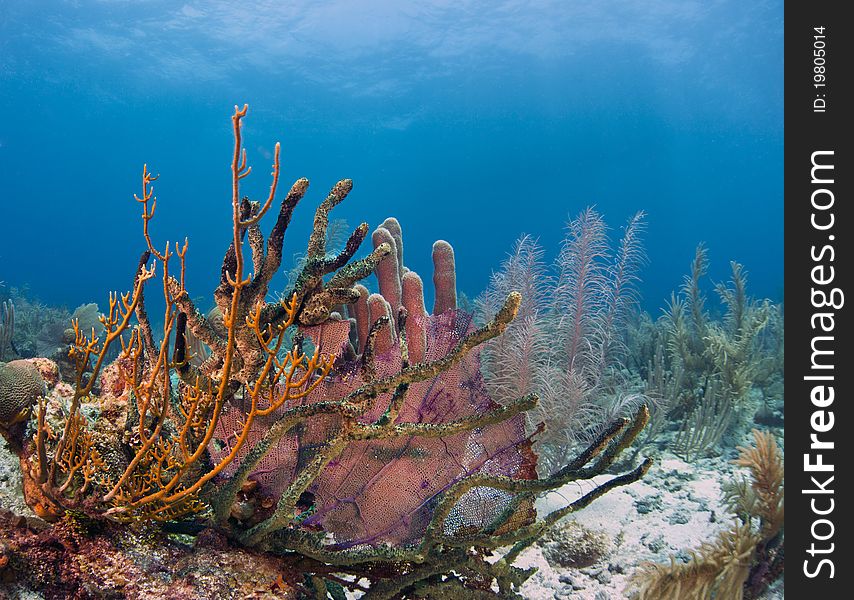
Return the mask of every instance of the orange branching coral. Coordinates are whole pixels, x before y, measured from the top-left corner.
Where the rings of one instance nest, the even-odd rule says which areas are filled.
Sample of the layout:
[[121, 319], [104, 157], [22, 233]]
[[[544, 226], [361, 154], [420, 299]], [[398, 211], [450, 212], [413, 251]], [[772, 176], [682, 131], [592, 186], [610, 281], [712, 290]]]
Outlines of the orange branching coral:
[[[311, 357], [295, 349], [282, 353], [287, 331], [296, 322], [300, 307], [296, 293], [280, 306], [285, 318], [276, 322], [262, 319], [263, 303], [258, 299], [248, 315], [241, 295], [254, 279], [244, 275], [243, 251], [231, 252], [231, 269], [224, 271], [224, 277], [231, 289], [230, 302], [222, 316], [226, 334], [216, 375], [211, 377], [198, 373], [174, 386], [171, 375], [175, 370], [187, 371], [188, 359], [184, 334], [186, 315], [179, 310], [175, 297], [185, 295], [185, 260], [188, 244], [156, 250], [148, 229], [157, 204], [150, 184], [156, 179], [144, 165], [142, 175], [142, 194], [134, 198], [143, 205], [143, 234], [148, 248], [137, 273], [133, 293], [111, 296], [107, 313], [100, 318], [105, 328], [104, 339], [84, 333], [74, 322], [75, 341], [70, 352], [77, 371], [75, 390], [62, 433], [55, 442], [46, 420], [46, 404], [41, 403], [35, 442], [38, 452], [38, 481], [49, 498], [60, 507], [74, 506], [93, 484], [103, 488], [102, 502], [111, 505], [105, 514], [121, 519], [144, 517], [169, 520], [205, 509], [198, 495], [203, 486], [215, 478], [238, 454], [256, 417], [270, 414], [286, 403], [310, 394], [331, 369], [334, 358], [316, 349]], [[119, 472], [110, 472], [98, 450], [81, 407], [89, 398], [109, 350], [116, 340], [120, 341], [122, 374], [131, 391], [134, 426], [127, 440], [133, 455]], [[241, 144], [241, 120], [247, 112], [246, 105], [233, 114], [235, 146], [232, 168], [233, 248], [241, 248], [244, 233], [255, 226], [272, 204], [279, 177], [279, 148], [276, 144], [270, 193], [264, 204], [245, 214], [238, 184], [251, 171]], [[240, 378], [251, 405], [231, 452], [214, 465], [206, 465], [207, 449], [226, 401], [235, 393], [235, 374], [254, 355], [252, 376]], [[165, 308], [162, 341], [155, 345], [143, 301], [143, 286], [155, 276], [155, 267], [145, 265], [150, 255], [161, 262]], [[180, 260], [180, 279], [170, 277], [170, 264], [176, 253]], [[252, 352], [238, 353], [238, 339], [254, 341]], [[179, 341], [170, 349], [170, 338], [177, 331]], [[130, 324], [135, 314], [139, 324]]]
[[[140, 418], [134, 443], [135, 457], [104, 498], [115, 505], [108, 514], [123, 516], [130, 514], [167, 519], [203, 509], [198, 500], [198, 493], [205, 484], [215, 478], [237, 456], [256, 417], [269, 415], [287, 402], [302, 398], [312, 392], [331, 369], [333, 358], [316, 350], [311, 357], [292, 349], [281, 356], [285, 333], [295, 322], [297, 307], [294, 297], [285, 307], [290, 318], [273, 329], [271, 325], [262, 331], [259, 319], [260, 307], [240, 325], [253, 331], [267, 358], [254, 383], [246, 388], [251, 408], [243, 419], [241, 431], [235, 432], [236, 442], [231, 452], [202, 474], [188, 478], [203, 457], [212, 437], [223, 401], [223, 385], [216, 389], [210, 380], [203, 382], [199, 376], [193, 385], [182, 384], [178, 399], [176, 420], [180, 425], [170, 437], [163, 435], [162, 426], [171, 407], [162, 394], [165, 382], [157, 389], [155, 372], [149, 373], [140, 383], [135, 382], [134, 373], [129, 373]], [[126, 351], [136, 366], [140, 361], [140, 337], [135, 335]], [[236, 327], [238, 323], [230, 323], [228, 327]], [[153, 421], [145, 419], [150, 413]]]
[[76, 320], [72, 322], [75, 338], [68, 355], [76, 366], [75, 389], [62, 432], [48, 453], [48, 440], [54, 437], [46, 421], [46, 402], [40, 403], [35, 440], [38, 463], [36, 479], [45, 495], [58, 507], [64, 506], [66, 496], [73, 495], [77, 501], [92, 481], [95, 473], [101, 464], [100, 454], [94, 446], [91, 434], [88, 430], [85, 417], [80, 412], [81, 404], [89, 399], [101, 368], [104, 364], [110, 347], [129, 328], [132, 316], [141, 296], [144, 283], [154, 275], [154, 270], [142, 269], [132, 293], [121, 295], [120, 302], [117, 295], [111, 294], [109, 301], [109, 310], [99, 318], [105, 329], [103, 342], [96, 336], [93, 328], [89, 337], [84, 333]]

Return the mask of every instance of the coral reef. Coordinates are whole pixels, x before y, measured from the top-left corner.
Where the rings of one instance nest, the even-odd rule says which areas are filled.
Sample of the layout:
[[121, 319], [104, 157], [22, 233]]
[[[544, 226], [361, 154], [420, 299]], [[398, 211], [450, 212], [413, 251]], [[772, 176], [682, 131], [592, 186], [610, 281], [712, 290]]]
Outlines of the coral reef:
[[15, 314], [14, 305], [10, 298], [0, 303], [0, 361], [8, 360], [18, 354], [13, 343], [15, 320]]
[[69, 345], [73, 340], [69, 332], [71, 318], [82, 318], [81, 322], [87, 329], [93, 326], [100, 327], [97, 318], [98, 309], [96, 305], [78, 307], [73, 315], [66, 308], [49, 306], [30, 297], [28, 287], [19, 288], [13, 287], [9, 289], [9, 297], [4, 302], [3, 317], [0, 321], [0, 332], [8, 336], [4, 350], [0, 349], [0, 360], [9, 360], [16, 358], [48, 357], [53, 359], [60, 358], [67, 352]]
[[667, 314], [670, 332], [668, 341], [673, 368], [682, 372], [684, 397], [679, 400], [679, 408], [686, 416], [676, 443], [676, 451], [689, 458], [706, 452], [715, 445], [730, 428], [737, 411], [744, 408], [758, 362], [755, 347], [756, 336], [766, 325], [769, 312], [768, 302], [757, 304], [748, 298], [746, 292], [746, 275], [741, 265], [732, 261], [732, 288], [720, 283], [716, 289], [727, 310], [721, 322], [710, 322], [705, 309], [705, 298], [700, 287], [700, 278], [706, 273], [708, 262], [706, 249], [701, 245], [697, 250], [690, 276], [686, 277], [681, 296], [674, 296]]
[[732, 528], [721, 532], [714, 541], [704, 543], [687, 563], [679, 563], [672, 557], [670, 565], [648, 564], [642, 567], [634, 576], [635, 591], [632, 597], [636, 600], [682, 600], [688, 598], [699, 600], [718, 598], [737, 600], [758, 598], [769, 585], [782, 575], [784, 560], [783, 531], [784, 509], [783, 456], [772, 434], [754, 430], [754, 447], [739, 447], [740, 454], [735, 464], [750, 469], [750, 482], [745, 479], [736, 480], [727, 491], [727, 500], [737, 519]]
[[[354, 439], [318, 476], [306, 493], [314, 504], [303, 519], [304, 527], [335, 531], [338, 548], [386, 543], [398, 546], [421, 542], [431, 518], [433, 500], [468, 476], [477, 472], [532, 477], [522, 419], [507, 412], [507, 418], [498, 419], [498, 406], [486, 395], [479, 373], [476, 348], [468, 349], [464, 356], [454, 347], [459, 343], [474, 344], [478, 333], [470, 324], [470, 316], [455, 309], [452, 284], [435, 294], [445, 306], [441, 314], [427, 315], [419, 276], [400, 265], [402, 238], [399, 223], [389, 218], [372, 236], [375, 248], [391, 247], [389, 255], [376, 270], [380, 293], [371, 295], [360, 285], [360, 300], [352, 307], [353, 321], [344, 318], [352, 311], [346, 306], [339, 307], [334, 319], [305, 331], [306, 337], [318, 347], [332, 348], [343, 357], [335, 371], [304, 399], [306, 404], [322, 402], [324, 398], [343, 397], [381, 378], [405, 373], [406, 363], [422, 363], [442, 372], [423, 381], [411, 381], [405, 394], [379, 393], [372, 409], [359, 418], [365, 423], [392, 423], [396, 411], [399, 433], [383, 443], [379, 429], [365, 441]], [[298, 476], [300, 458], [326, 442], [329, 436], [343, 427], [339, 419], [331, 418], [309, 422], [282, 437], [270, 453], [258, 462], [249, 476], [254, 485], [241, 501], [240, 521], [256, 522], [265, 505], [281, 498]], [[213, 458], [226, 454], [245, 406], [222, 417], [218, 431], [225, 443]], [[496, 517], [507, 497], [493, 493], [497, 513], [490, 517], [488, 511], [469, 516], [460, 506], [454, 507], [454, 520], [477, 519], [483, 522]], [[259, 440], [279, 415], [271, 415], [269, 419], [259, 419], [248, 437]], [[481, 421], [476, 432], [461, 426], [461, 420], [478, 420], [478, 415], [494, 412], [497, 422]], [[421, 423], [414, 435], [401, 435], [403, 423]], [[223, 472], [227, 478], [242, 467], [242, 455]], [[386, 499], [397, 492], [397, 501], [390, 505]], [[439, 361], [451, 358], [454, 362], [439, 367]], [[455, 457], [466, 455], [464, 465]], [[444, 270], [454, 270], [445, 260]], [[418, 283], [414, 294], [410, 282]], [[474, 526], [464, 522], [455, 527]]]
[[644, 394], [650, 401], [652, 417], [645, 441], [649, 442], [674, 423], [680, 424], [673, 444], [675, 452], [689, 461], [716, 452], [722, 439], [729, 435], [734, 436], [746, 424], [764, 419], [778, 425], [780, 421], [774, 421], [775, 406], [782, 403], [782, 364], [783, 348], [782, 307], [769, 302], [752, 300], [747, 293], [747, 276], [741, 264], [731, 262], [732, 275], [729, 284], [718, 283], [715, 288], [725, 312], [720, 320], [712, 319], [706, 307], [707, 299], [702, 287], [702, 280], [708, 269], [707, 249], [700, 245], [679, 293], [673, 294], [663, 317], [654, 323], [648, 316], [641, 316], [630, 329], [627, 344], [631, 347], [636, 369], [646, 381]]
[[[649, 416], [645, 405], [590, 432], [590, 444], [538, 480], [531, 436], [526, 433], [523, 413], [536, 407], [538, 397], [529, 393], [495, 402], [482, 382], [478, 346], [503, 334], [516, 316], [524, 297], [511, 289], [480, 328], [457, 305], [453, 248], [441, 241], [433, 245], [435, 301], [432, 315], [425, 311], [422, 280], [403, 266], [403, 239], [398, 221], [389, 218], [371, 237], [375, 248], [364, 259], [352, 260], [368, 232], [367, 223], [356, 227], [338, 254], [328, 253], [329, 214], [352, 190], [349, 179], [338, 182], [317, 209], [300, 273], [281, 302], [267, 303], [270, 281], [281, 266], [283, 238], [296, 205], [307, 191], [308, 180], [298, 179], [284, 197], [269, 236], [262, 235], [260, 221], [272, 208], [279, 180], [279, 149], [276, 145], [270, 191], [265, 200], [255, 203], [240, 194], [240, 182], [251, 172], [241, 141], [246, 105], [233, 114], [232, 233], [209, 319], [199, 311], [184, 285], [188, 243], [155, 245], [149, 230], [158, 204], [151, 184], [157, 178], [143, 166], [140, 202], [146, 246], [127, 294], [112, 294], [97, 331], [75, 318], [70, 356], [74, 370], [68, 395], [40, 398], [19, 452], [28, 504], [43, 518], [60, 522], [25, 548], [37, 551], [74, 536], [67, 530], [70, 515], [111, 531], [163, 522], [165, 528], [193, 533], [214, 528], [232, 544], [286, 556], [299, 555], [307, 581], [289, 582], [322, 597], [351, 588], [374, 598], [460, 594], [514, 596], [531, 571], [513, 567], [514, 559], [552, 524], [611, 490], [642, 478], [650, 461], [596, 485], [574, 501], [538, 519], [532, 503], [538, 493], [604, 473], [641, 432]], [[554, 311], [577, 309], [565, 320], [574, 364], [588, 364], [577, 375], [592, 390], [606, 364], [590, 354], [592, 331], [600, 354], [614, 356], [617, 338], [610, 333], [622, 319], [628, 301], [639, 217], [632, 221], [612, 267], [600, 265], [602, 221], [590, 210], [582, 216], [561, 260], [565, 266]], [[156, 336], [147, 311], [145, 292], [159, 270], [164, 305], [163, 330]], [[73, 570], [54, 573], [57, 580], [85, 587], [84, 576]], [[375, 272], [381, 293], [371, 294], [356, 282]], [[25, 581], [25, 564], [12, 544], [10, 566]], [[106, 540], [96, 537], [104, 559], [112, 555]], [[75, 541], [62, 547], [71, 554], [86, 544]], [[202, 361], [191, 352], [203, 345], [208, 351]], [[508, 546], [495, 560], [485, 560], [494, 549]]]
[[755, 422], [767, 426], [783, 427], [783, 406], [784, 388], [783, 384], [784, 362], [784, 327], [783, 304], [769, 304], [768, 320], [765, 327], [759, 332], [755, 351], [758, 355], [752, 378], [754, 388], [758, 389], [761, 396], [759, 407], [754, 417]]
[[[94, 327], [95, 337], [103, 333], [103, 325], [99, 322], [99, 306], [94, 303], [80, 305], [72, 313], [63, 307], [49, 306], [28, 296], [29, 289], [25, 286], [21, 288], [12, 287], [3, 290], [3, 294], [8, 293], [8, 297], [0, 304], [0, 361], [10, 361], [22, 358], [28, 359], [37, 357], [48, 358], [57, 364], [66, 380], [73, 380], [75, 375], [75, 364], [69, 359], [68, 352], [75, 339], [74, 329], [70, 326], [72, 321], [77, 321], [82, 332], [91, 332]], [[118, 346], [107, 355], [108, 362], [118, 356]]]
[[222, 538], [210, 531], [193, 539], [165, 538], [150, 527], [118, 527], [68, 516], [50, 528], [38, 519], [20, 517], [0, 510], [0, 597], [4, 581], [11, 590], [37, 589], [44, 598], [59, 600], [71, 598], [107, 598], [196, 600], [298, 598], [297, 589], [284, 580], [300, 581], [299, 564], [293, 561], [229, 546]]

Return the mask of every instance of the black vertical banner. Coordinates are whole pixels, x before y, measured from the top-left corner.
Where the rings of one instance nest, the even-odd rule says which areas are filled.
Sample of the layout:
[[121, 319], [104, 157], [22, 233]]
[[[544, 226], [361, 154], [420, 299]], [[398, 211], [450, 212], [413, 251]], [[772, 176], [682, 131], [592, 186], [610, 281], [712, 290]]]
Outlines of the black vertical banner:
[[854, 218], [851, 211], [852, 147], [854, 104], [848, 83], [854, 64], [850, 59], [850, 47], [854, 32], [854, 21], [842, 17], [843, 2], [790, 0], [785, 7], [785, 329], [786, 335], [785, 378], [786, 463], [785, 596], [796, 600], [851, 598], [854, 581], [852, 514], [854, 510], [854, 400], [851, 383], [854, 378], [854, 336], [851, 329], [852, 289]]

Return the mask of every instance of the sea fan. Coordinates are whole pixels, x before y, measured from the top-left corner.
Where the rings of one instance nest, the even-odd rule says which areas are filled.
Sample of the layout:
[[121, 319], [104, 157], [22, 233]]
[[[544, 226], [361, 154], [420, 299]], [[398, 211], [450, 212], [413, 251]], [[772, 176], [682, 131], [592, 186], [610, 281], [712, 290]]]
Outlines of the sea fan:
[[[414, 436], [354, 442], [318, 474], [308, 491], [302, 526], [311, 531], [322, 530], [332, 535], [337, 549], [366, 545], [406, 546], [418, 542], [424, 536], [437, 501], [452, 485], [476, 473], [526, 479], [536, 477], [535, 460], [526, 437], [524, 419], [521, 415], [506, 421], [440, 438]], [[440, 424], [486, 412], [499, 407], [489, 396], [480, 373], [478, 350], [471, 351], [460, 363], [434, 379], [411, 384], [397, 422]], [[283, 437], [278, 446], [265, 457], [252, 474], [262, 496], [277, 500], [295, 479], [307, 472], [318, 449], [333, 442], [340, 427], [340, 417], [330, 415], [310, 421]], [[471, 317], [462, 311], [447, 311], [439, 316], [428, 316], [425, 325], [428, 341], [426, 361], [442, 359], [471, 328]], [[498, 495], [484, 505], [481, 498], [463, 496], [445, 524], [452, 529], [486, 527], [507, 508], [512, 495]], [[339, 367], [337, 374], [326, 379], [301, 404], [320, 402], [332, 397], [341, 397], [365, 384], [365, 374], [356, 363]], [[317, 344], [327, 348], [343, 348], [349, 337], [349, 321], [331, 321], [305, 331]], [[376, 357], [376, 378], [400, 371], [401, 351], [396, 345]], [[217, 434], [224, 444], [216, 454], [227, 452], [231, 442], [230, 433], [246, 410], [236, 405], [223, 418]], [[389, 407], [391, 392], [379, 396], [373, 408], [359, 419], [365, 423], [375, 423]], [[259, 419], [249, 436], [254, 440], [279, 416], [275, 413], [265, 420]], [[238, 468], [245, 453], [222, 473], [227, 480]], [[294, 408], [286, 403], [281, 410]]]

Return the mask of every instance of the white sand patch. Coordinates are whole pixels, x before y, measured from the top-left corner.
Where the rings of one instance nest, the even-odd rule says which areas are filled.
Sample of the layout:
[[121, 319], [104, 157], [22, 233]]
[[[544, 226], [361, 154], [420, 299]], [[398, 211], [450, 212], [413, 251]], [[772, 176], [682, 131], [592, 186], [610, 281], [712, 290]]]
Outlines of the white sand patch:
[[[612, 551], [593, 566], [579, 569], [566, 568], [549, 564], [536, 544], [525, 551], [515, 563], [521, 567], [537, 567], [538, 571], [526, 582], [521, 591], [525, 598], [569, 600], [622, 600], [628, 597], [627, 586], [629, 578], [640, 563], [647, 561], [668, 562], [671, 555], [685, 556], [704, 541], [712, 539], [719, 530], [729, 527], [732, 518], [721, 500], [721, 484], [732, 479], [734, 468], [723, 458], [702, 460], [693, 466], [669, 454], [654, 463], [648, 474], [640, 481], [611, 491], [584, 509], [568, 517], [592, 530], [604, 532], [612, 539]], [[598, 475], [593, 482], [572, 483], [538, 500], [537, 507], [541, 515], [564, 506], [611, 477]]]

